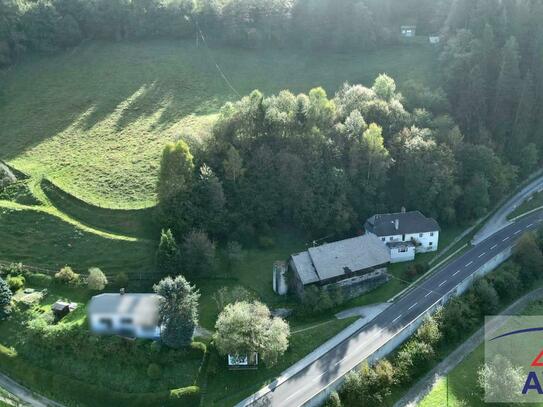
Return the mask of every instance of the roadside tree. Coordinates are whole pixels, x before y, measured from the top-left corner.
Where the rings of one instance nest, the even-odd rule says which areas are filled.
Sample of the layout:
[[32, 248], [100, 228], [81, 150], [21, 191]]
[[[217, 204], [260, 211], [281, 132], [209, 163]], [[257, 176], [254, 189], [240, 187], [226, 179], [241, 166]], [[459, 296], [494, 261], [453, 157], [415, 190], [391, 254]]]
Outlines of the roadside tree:
[[288, 348], [288, 341], [290, 334], [289, 324], [279, 317], [272, 317], [267, 306], [257, 301], [251, 303], [247, 302], [239, 302], [227, 305], [220, 314], [215, 326], [216, 330], [214, 337], [215, 346], [221, 355], [248, 355], [254, 352], [258, 353], [260, 359], [269, 367], [273, 366]]

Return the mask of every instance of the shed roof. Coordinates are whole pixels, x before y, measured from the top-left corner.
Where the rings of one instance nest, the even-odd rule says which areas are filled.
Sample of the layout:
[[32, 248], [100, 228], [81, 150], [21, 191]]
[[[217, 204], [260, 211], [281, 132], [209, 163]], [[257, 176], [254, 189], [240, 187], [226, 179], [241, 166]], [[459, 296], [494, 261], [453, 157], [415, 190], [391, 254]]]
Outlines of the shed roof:
[[308, 284], [313, 283], [319, 281], [319, 277], [317, 274], [308, 251], [303, 251], [305, 252], [298, 253], [291, 256], [292, 262], [293, 262], [299, 277], [303, 284]]
[[51, 307], [52, 311], [57, 312], [62, 312], [68, 310], [69, 310], [69, 305], [71, 304], [64, 302], [60, 301], [56, 301]]
[[[376, 214], [366, 220], [365, 227], [366, 231], [370, 232], [378, 236], [386, 236], [406, 234], [432, 232], [440, 230], [438, 223], [435, 219], [426, 217], [419, 211], [410, 211], [408, 212], [404, 212], [384, 214]], [[396, 219], [398, 222], [398, 229], [396, 229], [395, 225]]]

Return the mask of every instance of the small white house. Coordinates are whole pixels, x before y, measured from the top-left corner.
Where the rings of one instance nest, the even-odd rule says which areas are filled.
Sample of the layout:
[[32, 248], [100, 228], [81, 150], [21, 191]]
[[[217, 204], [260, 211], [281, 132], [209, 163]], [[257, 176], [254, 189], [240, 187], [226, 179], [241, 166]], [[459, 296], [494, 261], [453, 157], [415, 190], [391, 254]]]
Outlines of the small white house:
[[161, 330], [159, 323], [159, 302], [161, 297], [156, 294], [139, 293], [127, 294], [122, 291], [119, 293], [109, 293], [97, 295], [91, 298], [88, 308], [88, 318], [91, 330], [95, 333], [100, 334], [109, 334], [148, 339], [159, 339]]
[[429, 43], [432, 44], [439, 44], [440, 42], [440, 36], [436, 35], [433, 35], [429, 36]]
[[402, 25], [400, 28], [401, 35], [408, 38], [415, 37], [416, 33], [416, 26], [414, 25]]
[[414, 260], [415, 253], [430, 252], [438, 250], [439, 233], [440, 229], [438, 223], [432, 218], [425, 217], [420, 211], [413, 211], [407, 212], [402, 208], [401, 213], [378, 214], [371, 217], [366, 221], [364, 226], [367, 233], [375, 235], [389, 248], [392, 263], [397, 262]]

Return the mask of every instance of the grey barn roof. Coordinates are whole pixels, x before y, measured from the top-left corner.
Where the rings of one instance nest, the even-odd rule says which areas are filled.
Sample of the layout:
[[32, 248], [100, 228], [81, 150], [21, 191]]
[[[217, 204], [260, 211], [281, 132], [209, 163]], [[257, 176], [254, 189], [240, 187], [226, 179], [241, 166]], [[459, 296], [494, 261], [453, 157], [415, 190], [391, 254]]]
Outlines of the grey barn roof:
[[292, 256], [292, 260], [303, 284], [308, 284], [333, 278], [362, 270], [390, 262], [390, 254], [388, 248], [375, 235], [365, 235], [356, 237], [311, 248], [307, 251]]
[[[408, 212], [404, 212], [385, 214], [378, 214], [368, 218], [365, 224], [365, 230], [378, 236], [385, 236], [405, 234], [420, 233], [439, 231], [440, 229], [437, 221], [432, 218], [425, 217], [420, 211], [412, 211]], [[398, 229], [396, 229], [395, 225], [396, 219], [398, 222]]]

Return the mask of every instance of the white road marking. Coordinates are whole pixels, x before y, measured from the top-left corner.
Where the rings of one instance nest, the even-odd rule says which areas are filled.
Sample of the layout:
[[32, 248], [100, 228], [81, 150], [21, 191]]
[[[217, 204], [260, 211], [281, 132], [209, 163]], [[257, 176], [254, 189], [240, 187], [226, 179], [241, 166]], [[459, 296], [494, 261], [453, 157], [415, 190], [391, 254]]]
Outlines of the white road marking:
[[529, 227], [533, 226], [533, 223], [531, 223], [527, 225], [526, 228], [531, 228]]
[[514, 232], [514, 235], [516, 235], [520, 233], [521, 231], [522, 230], [518, 230]]
[[431, 293], [432, 295], [432, 291], [430, 291], [424, 296], [425, 298], [428, 297]]
[[486, 252], [481, 253], [478, 257], [479, 258], [480, 258], [486, 254]]
[[392, 320], [393, 323], [397, 320], [403, 315], [402, 314], [398, 315], [395, 319]]
[[471, 261], [464, 266], [467, 267], [471, 265], [472, 263], [473, 265], [473, 261]]
[[504, 242], [509, 239], [509, 236], [508, 236], [503, 239], [501, 240]]
[[492, 250], [497, 247], [497, 244], [494, 245], [489, 249]]
[[444, 280], [444, 281], [440, 283], [438, 287], [440, 287], [444, 284], [445, 284], [447, 280]]
[[454, 273], [451, 275], [454, 276], [460, 272], [460, 269], [458, 270]]
[[408, 309], [409, 310], [411, 310], [415, 305], [416, 307], [417, 303], [416, 301], [415, 303], [411, 305]]

